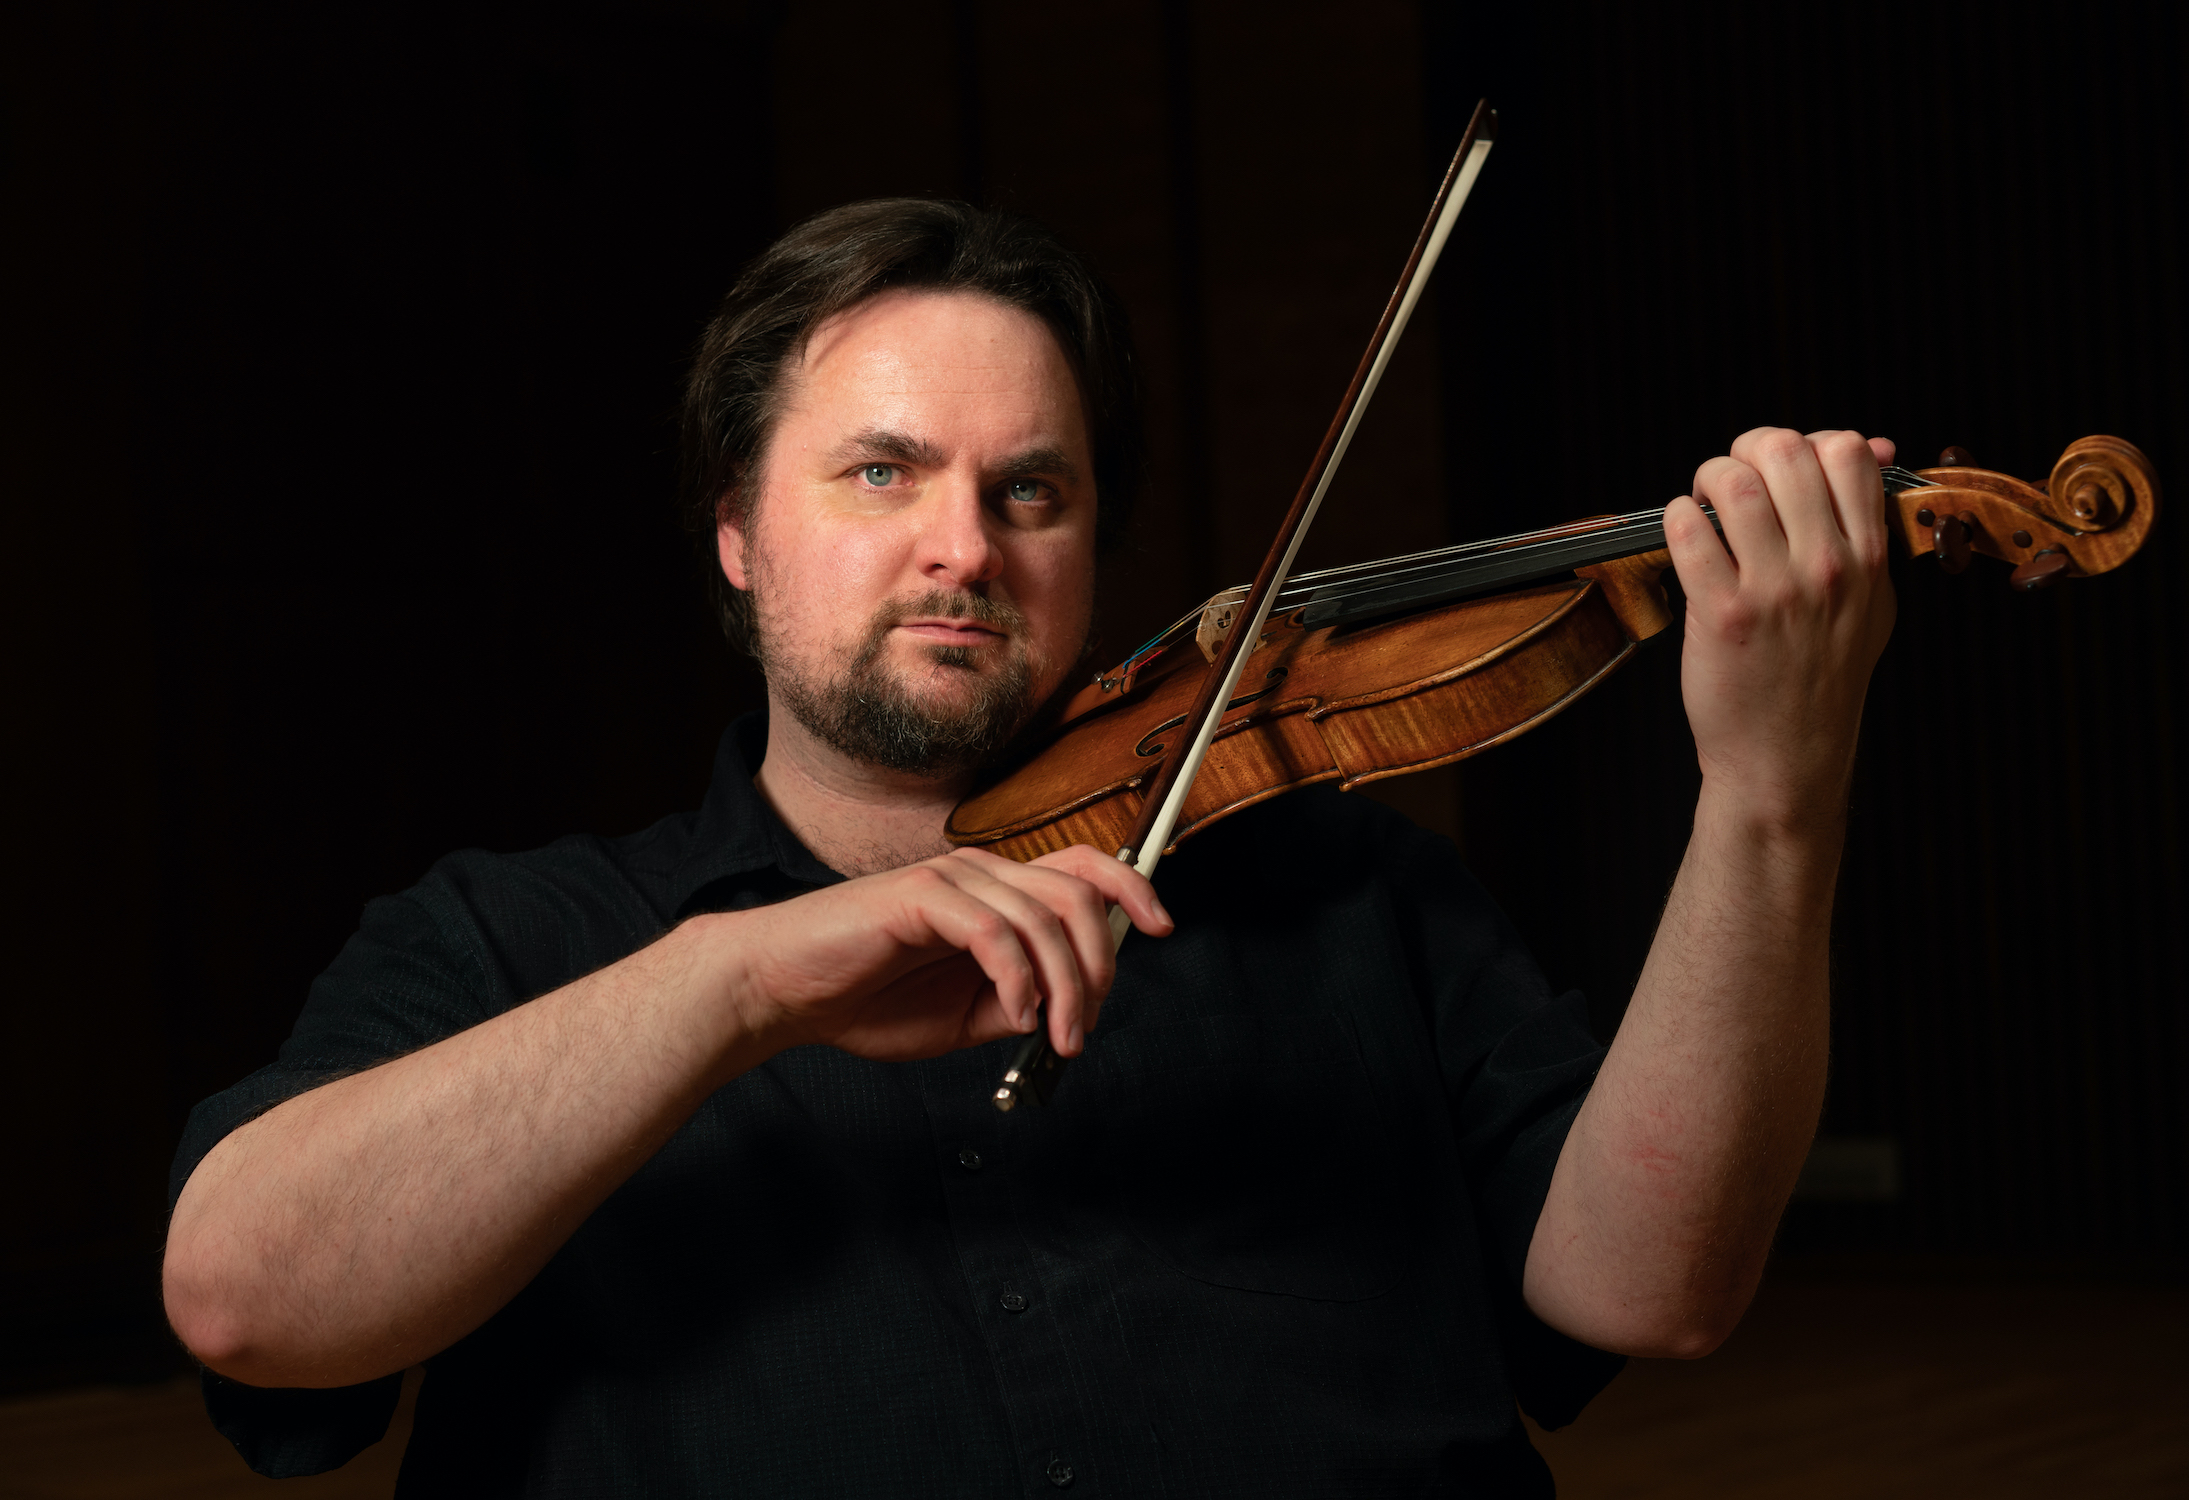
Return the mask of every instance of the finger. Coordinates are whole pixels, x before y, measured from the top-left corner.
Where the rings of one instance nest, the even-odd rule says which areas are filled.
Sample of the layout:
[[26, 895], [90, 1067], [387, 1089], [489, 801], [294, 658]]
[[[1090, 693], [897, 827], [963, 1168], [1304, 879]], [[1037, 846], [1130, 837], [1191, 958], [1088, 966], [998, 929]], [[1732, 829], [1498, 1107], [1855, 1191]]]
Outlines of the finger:
[[1872, 437], [1866, 440], [1877, 463], [1882, 467], [1893, 464], [1897, 456], [1897, 447], [1893, 440], [1880, 437]]
[[[957, 1010], [960, 1029], [959, 1047], [979, 1046], [1005, 1037], [1022, 1036], [1026, 1033], [1004, 1005], [995, 986], [971, 954], [960, 949], [935, 959], [925, 970], [905, 977], [925, 983], [910, 992], [909, 1007], [916, 1013], [923, 1003], [938, 1004], [943, 1011]], [[971, 993], [970, 1004], [959, 997]]]
[[1151, 882], [1129, 864], [1083, 843], [1033, 860], [1032, 866], [1063, 870], [1097, 887], [1109, 904], [1124, 906], [1138, 930], [1151, 936], [1166, 936], [1175, 930], [1175, 922], [1159, 900]]
[[1116, 947], [1109, 920], [1111, 903], [1094, 884], [1053, 866], [1025, 865], [1015, 867], [1026, 888], [1059, 916], [1067, 940], [1071, 943], [1083, 985], [1083, 1010], [1080, 1033], [1058, 1020], [1051, 1023], [1065, 1034], [1060, 1050], [1075, 1056], [1081, 1048], [1084, 1034], [1093, 1032], [1116, 973]]
[[[1072, 949], [1082, 989], [1078, 1013], [1051, 1002], [1048, 1021], [1056, 1047], [1065, 1056], [1076, 1056], [1083, 1048], [1085, 1034], [1093, 1032], [1115, 975], [1116, 944], [1108, 918], [1113, 902], [1098, 880], [1130, 898], [1136, 889], [1160, 912], [1145, 879], [1116, 860], [1084, 845], [1023, 864], [972, 851], [960, 851], [978, 861], [977, 868], [1004, 882], [1017, 885], [1054, 912]], [[1171, 925], [1166, 914], [1157, 930], [1168, 931]]]
[[1788, 559], [1814, 560], [1822, 551], [1841, 552], [1845, 544], [1829, 481], [1811, 438], [1787, 429], [1755, 429], [1737, 439], [1732, 447], [1732, 455], [1754, 468], [1762, 479], [1786, 542]]
[[[1046, 1003], [1046, 1015], [1053, 1045], [1064, 1055], [1075, 1055], [1087, 1025], [1087, 978], [1083, 973], [1078, 948], [1067, 933], [1065, 919], [1054, 907], [1017, 883], [1026, 877], [1025, 867], [995, 858], [996, 871], [972, 861], [954, 861], [953, 877], [966, 892], [1001, 913], [1009, 923], [1034, 966], [1036, 982]], [[1090, 907], [1100, 900], [1090, 888], [1080, 883], [1087, 894], [1082, 904]], [[997, 878], [1007, 872], [1018, 879]]]
[[1738, 591], [1738, 572], [1727, 549], [1694, 497], [1682, 495], [1668, 504], [1663, 518], [1667, 542], [1683, 591], [1697, 604], [1711, 606]]
[[1869, 567], [1883, 562], [1886, 541], [1882, 484], [1872, 445], [1858, 433], [1843, 431], [1811, 434], [1809, 440], [1827, 480], [1838, 527], [1853, 555]]
[[1726, 456], [1707, 461], [1696, 473], [1694, 499], [1709, 503], [1715, 510], [1725, 546], [1742, 578], [1764, 578], [1785, 567], [1789, 544], [1765, 480], [1752, 465], [1736, 457]]
[[1018, 1033], [1033, 1030], [1042, 996], [1038, 968], [1009, 919], [994, 906], [963, 889], [936, 861], [905, 872], [913, 877], [906, 915], [908, 924], [923, 927], [944, 943], [970, 954], [996, 990], [997, 1002]]
[[1042, 891], [1050, 907], [1059, 914], [1079, 962], [1079, 973], [1084, 986], [1079, 1013], [1051, 1005], [1048, 1021], [1053, 1043], [1064, 1056], [1077, 1055], [1083, 1048], [1085, 1035], [1094, 1029], [1114, 977], [1116, 941], [1108, 920], [1111, 906], [1121, 907], [1138, 929], [1152, 936], [1167, 936], [1176, 926], [1149, 881], [1128, 864], [1087, 845], [1076, 845], [1021, 865], [978, 850], [958, 850], [951, 858], [975, 862], [994, 877]]

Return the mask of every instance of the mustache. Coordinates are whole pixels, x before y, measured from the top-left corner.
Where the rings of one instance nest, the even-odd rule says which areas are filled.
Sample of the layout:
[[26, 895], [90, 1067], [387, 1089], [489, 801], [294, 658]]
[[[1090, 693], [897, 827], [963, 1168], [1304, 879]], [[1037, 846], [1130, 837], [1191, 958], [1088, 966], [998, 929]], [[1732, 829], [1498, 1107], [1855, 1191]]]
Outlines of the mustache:
[[870, 628], [870, 639], [877, 643], [892, 629], [906, 620], [920, 618], [943, 618], [968, 620], [1007, 635], [1022, 636], [1028, 626], [1024, 615], [1011, 603], [960, 590], [935, 589], [912, 598], [889, 600], [878, 609]]

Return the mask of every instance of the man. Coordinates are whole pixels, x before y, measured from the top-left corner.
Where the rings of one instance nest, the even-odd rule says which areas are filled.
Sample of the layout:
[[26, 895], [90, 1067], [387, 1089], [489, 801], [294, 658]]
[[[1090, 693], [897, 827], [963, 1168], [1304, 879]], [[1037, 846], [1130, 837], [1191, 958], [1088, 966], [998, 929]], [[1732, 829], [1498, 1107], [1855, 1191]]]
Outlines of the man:
[[[1134, 480], [1133, 382], [1116, 314], [1081, 264], [1029, 224], [952, 205], [902, 199], [843, 208], [801, 226], [746, 272], [707, 334], [687, 394], [688, 489], [716, 544], [726, 624], [766, 669], [769, 712], [731, 729], [705, 809], [615, 843], [576, 838], [526, 856], [453, 855], [406, 895], [377, 902], [314, 993], [278, 1063], [199, 1108], [181, 1151], [165, 1275], [170, 1318], [206, 1367], [214, 1418], [270, 1473], [338, 1464], [384, 1427], [398, 1371], [427, 1362], [404, 1494], [1547, 1493], [1513, 1406], [1567, 1420], [1628, 1354], [1706, 1354], [1744, 1311], [1818, 1114], [1826, 1048], [1825, 942], [1854, 737], [1868, 673], [1891, 625], [1878, 468], [1891, 447], [1846, 433], [1751, 432], [1697, 474], [1727, 542], [1683, 496], [1666, 523], [1689, 603], [1682, 681], [1705, 778], [1691, 847], [1617, 1041], [1603, 1054], [1443, 843], [1366, 800], [1307, 791], [1227, 819], [1164, 866], [1162, 896], [1103, 851], [1078, 848], [1024, 865], [944, 846], [942, 821], [978, 772], [1083, 664], [1101, 519]], [[1076, 1064], [1049, 1110], [998, 1116], [985, 1102], [1007, 1050], [1038, 1023]], [[1112, 966], [1104, 913], [1116, 903], [1138, 928]]]

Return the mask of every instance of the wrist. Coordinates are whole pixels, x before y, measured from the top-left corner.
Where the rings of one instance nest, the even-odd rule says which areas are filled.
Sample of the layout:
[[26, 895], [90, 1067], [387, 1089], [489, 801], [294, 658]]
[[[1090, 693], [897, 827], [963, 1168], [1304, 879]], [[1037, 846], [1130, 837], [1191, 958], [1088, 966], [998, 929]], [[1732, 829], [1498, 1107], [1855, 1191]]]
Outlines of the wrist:
[[1844, 796], [1796, 800], [1729, 783], [1706, 774], [1694, 821], [1693, 840], [1748, 868], [1751, 878], [1766, 878], [1777, 884], [1794, 877], [1799, 883], [1819, 885], [1828, 893], [1835, 881], [1845, 838], [1847, 814]]
[[1851, 776], [1844, 774], [1827, 778], [1759, 778], [1732, 774], [1705, 761], [1698, 807], [1697, 823], [1706, 820], [1760, 842], [1796, 848], [1811, 846], [1836, 850], [1844, 839]]
[[675, 933], [691, 946], [686, 959], [699, 982], [694, 987], [697, 1013], [705, 1032], [701, 1044], [704, 1054], [716, 1058], [715, 1087], [808, 1039], [796, 1034], [790, 1018], [773, 1000], [753, 960], [759, 945], [754, 929], [762, 912], [747, 911], [706, 914], [688, 919]]

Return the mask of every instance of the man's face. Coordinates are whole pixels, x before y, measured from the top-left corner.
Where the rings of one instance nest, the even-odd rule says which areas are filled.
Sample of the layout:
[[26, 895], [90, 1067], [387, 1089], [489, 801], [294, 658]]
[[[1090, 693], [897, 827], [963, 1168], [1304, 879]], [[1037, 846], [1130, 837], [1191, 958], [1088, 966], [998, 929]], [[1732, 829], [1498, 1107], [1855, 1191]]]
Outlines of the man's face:
[[887, 292], [820, 326], [784, 382], [781, 410], [741, 524], [725, 520], [717, 541], [728, 580], [753, 594], [756, 644], [774, 698], [819, 738], [852, 757], [902, 771], [947, 777], [989, 758], [1078, 662], [1091, 621], [1096, 498], [1078, 383], [1048, 328], [1034, 316], [975, 295]]

